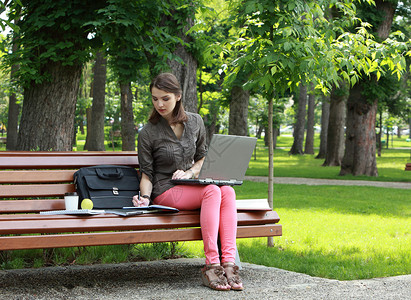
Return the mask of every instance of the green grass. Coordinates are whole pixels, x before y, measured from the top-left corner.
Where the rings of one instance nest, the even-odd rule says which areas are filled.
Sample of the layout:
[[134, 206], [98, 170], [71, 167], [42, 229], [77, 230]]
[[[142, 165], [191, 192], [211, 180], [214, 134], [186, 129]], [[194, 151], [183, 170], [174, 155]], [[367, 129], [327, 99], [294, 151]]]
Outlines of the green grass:
[[[285, 137], [287, 141], [287, 145], [286, 149], [275, 149], [274, 154], [274, 177], [292, 177], [315, 178], [335, 179], [346, 180], [363, 180], [386, 181], [392, 181], [411, 182], [411, 172], [404, 172], [406, 163], [411, 161], [410, 155], [411, 149], [393, 149], [383, 150], [381, 157], [377, 157], [377, 165], [379, 177], [361, 176], [339, 176], [340, 167], [322, 167], [324, 159], [314, 159], [317, 154], [311, 155], [288, 155], [290, 147], [288, 137]], [[268, 176], [268, 149], [263, 145], [263, 141], [259, 140], [257, 150], [252, 156], [246, 176]]]

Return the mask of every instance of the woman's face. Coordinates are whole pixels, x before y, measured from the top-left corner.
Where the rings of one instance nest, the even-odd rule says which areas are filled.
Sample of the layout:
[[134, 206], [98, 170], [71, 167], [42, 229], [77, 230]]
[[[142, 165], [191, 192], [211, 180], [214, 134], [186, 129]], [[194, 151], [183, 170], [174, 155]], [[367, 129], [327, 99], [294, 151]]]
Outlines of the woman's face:
[[173, 93], [170, 93], [159, 89], [155, 87], [153, 87], [151, 91], [152, 97], [152, 102], [156, 110], [161, 116], [167, 120], [171, 120], [172, 113], [175, 107], [177, 102], [180, 101], [181, 96], [177, 96]]

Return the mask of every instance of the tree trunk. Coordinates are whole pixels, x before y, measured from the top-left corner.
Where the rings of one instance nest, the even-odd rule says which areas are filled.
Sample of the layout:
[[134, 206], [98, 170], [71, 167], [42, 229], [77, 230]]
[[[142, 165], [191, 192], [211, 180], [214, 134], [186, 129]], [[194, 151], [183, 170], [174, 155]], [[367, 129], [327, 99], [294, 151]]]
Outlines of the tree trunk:
[[133, 107], [132, 103], [133, 97], [131, 90], [131, 82], [124, 84], [120, 84], [121, 96], [121, 125], [122, 147], [122, 151], [136, 151], [135, 140], [135, 130], [133, 112]]
[[174, 53], [184, 60], [185, 64], [183, 65], [176, 61], [169, 62], [173, 72], [179, 80], [182, 88], [182, 99], [185, 110], [191, 112], [197, 112], [197, 84], [196, 75], [197, 63], [193, 56], [184, 49], [183, 46], [179, 45]]
[[307, 89], [305, 85], [301, 84], [300, 86], [300, 90], [298, 104], [298, 109], [296, 117], [296, 121], [293, 134], [294, 140], [292, 147], [289, 154], [294, 155], [303, 155], [303, 144], [304, 140], [305, 122], [306, 111], [307, 95]]
[[[8, 119], [7, 120], [7, 131], [6, 150], [16, 150], [17, 145], [18, 131], [18, 119], [20, 110], [20, 106], [17, 102], [16, 94], [13, 90], [9, 97]], [[12, 84], [15, 80], [15, 74], [19, 67], [18, 65], [13, 65], [11, 68], [10, 76]], [[17, 51], [18, 47], [16, 43], [13, 43], [12, 49], [13, 53]], [[15, 39], [13, 37], [13, 42]]]
[[390, 136], [388, 127], [387, 126], [386, 133], [386, 149], [387, 149], [389, 148]]
[[321, 124], [320, 145], [320, 146], [319, 152], [315, 159], [325, 159], [327, 151], [327, 139], [329, 123], [330, 109], [330, 97], [328, 96], [323, 96], [322, 99], [322, 107]]
[[245, 90], [240, 86], [234, 86], [231, 90], [230, 110], [229, 115], [229, 134], [232, 135], [248, 136], [248, 122], [247, 124], [248, 116], [248, 111], [249, 99], [250, 95], [249, 91]]
[[[186, 48], [182, 45], [178, 44], [174, 53], [175, 55], [179, 57], [183, 60], [184, 64], [174, 60], [168, 62], [173, 74], [176, 76], [179, 81], [182, 88], [182, 99], [184, 107], [186, 111], [193, 112], [197, 113], [198, 109], [197, 108], [198, 101], [197, 96], [197, 75], [196, 73], [198, 64], [192, 53], [188, 52]], [[195, 24], [193, 20], [194, 16], [187, 18], [187, 25], [181, 29], [179, 36], [184, 42], [188, 44], [192, 44], [193, 42], [192, 38], [185, 33]], [[175, 27], [179, 26], [177, 23]]]
[[[273, 99], [272, 97], [269, 101], [268, 106], [268, 131], [267, 133], [269, 137], [269, 141], [268, 145], [269, 151], [269, 166], [268, 187], [268, 203], [271, 209], [273, 209], [274, 184], [274, 175], [273, 162], [274, 156], [273, 133]], [[270, 247], [274, 247], [274, 244], [273, 237], [268, 237], [267, 242], [267, 246]]]
[[263, 131], [264, 131], [264, 126], [261, 126], [261, 124], [258, 128], [256, 136], [259, 140], [260, 139]]
[[[86, 122], [87, 134], [89, 129], [91, 122], [92, 114], [91, 109], [92, 111], [91, 107], [87, 107], [89, 108], [86, 108]], [[84, 149], [88, 149], [89, 139], [90, 139], [90, 135], [86, 134], [86, 138], [85, 142]]]
[[345, 148], [345, 153], [342, 161], [340, 175], [351, 174], [355, 176], [359, 175], [378, 176], [378, 173], [376, 163], [376, 144], [375, 123], [375, 119], [378, 105], [376, 100], [369, 104], [362, 95], [364, 82], [359, 82], [352, 88], [348, 99], [347, 114], [347, 124]]
[[307, 154], [314, 154], [314, 136], [315, 114], [315, 99], [314, 88], [313, 84], [310, 84], [310, 92], [308, 96], [308, 100], [307, 119], [307, 128], [304, 153]]
[[30, 87], [26, 88], [24, 92], [24, 99], [18, 141], [17, 149], [28, 151], [32, 150], [41, 151], [71, 151], [74, 131], [74, 115], [81, 73], [81, 66], [63, 66], [59, 63], [49, 63], [46, 69], [51, 77], [51, 82], [40, 84], [32, 83]]
[[[344, 156], [341, 167], [340, 175], [351, 174], [355, 176], [359, 175], [378, 176], [376, 160], [376, 142], [375, 125], [378, 102], [378, 99], [368, 99], [363, 96], [364, 87], [368, 84], [365, 78], [364, 81], [360, 81], [351, 89], [347, 109], [347, 118], [346, 147]], [[382, 18], [380, 23], [376, 26], [377, 30], [377, 36], [380, 41], [386, 40], [390, 32], [397, 4], [397, 2], [386, 1], [382, 0], [375, 0], [376, 7], [374, 10], [382, 13]], [[367, 80], [370, 81], [375, 80], [373, 77]]]
[[80, 123], [79, 124], [79, 125], [80, 132], [83, 136], [85, 132], [84, 123], [84, 110], [82, 110], [78, 113], [80, 113], [81, 119]]
[[88, 141], [86, 150], [95, 151], [105, 151], [105, 135], [104, 131], [105, 117], [105, 97], [106, 75], [106, 67], [107, 61], [102, 52], [98, 50], [96, 57], [95, 64], [93, 70], [94, 75], [92, 91], [93, 91], [93, 100], [91, 114], [91, 120], [89, 120], [89, 124], [87, 134]]
[[280, 130], [278, 129], [280, 128], [273, 128], [273, 149], [276, 149], [277, 140], [279, 135]]
[[377, 35], [380, 40], [383, 41], [388, 38], [388, 37], [390, 33], [393, 20], [397, 5], [398, 5], [398, 1], [376, 0], [375, 3], [375, 10], [379, 12], [382, 12], [384, 18], [381, 22], [377, 27]]
[[269, 133], [268, 126], [264, 126], [264, 146], [267, 147], [269, 146]]
[[212, 102], [211, 104], [210, 102], [208, 114], [204, 116], [204, 122], [206, 130], [207, 138], [207, 143], [209, 143], [210, 142], [213, 135], [213, 134], [218, 133], [219, 128], [218, 121], [218, 117], [221, 108], [219, 104], [215, 102]]
[[409, 124], [408, 128], [409, 126], [409, 137], [411, 140], [411, 116], [408, 120], [409, 122], [408, 126]]
[[323, 166], [340, 166], [344, 155], [344, 128], [346, 124], [346, 108], [348, 96], [348, 90], [347, 85], [341, 82], [341, 87], [339, 88], [334, 87], [331, 92], [330, 97], [330, 106], [329, 119], [327, 141], [327, 149], [325, 159]]
[[379, 116], [379, 132], [376, 136], [378, 148], [377, 152], [379, 157], [381, 157], [382, 147], [382, 135], [383, 131], [382, 124], [382, 110], [380, 107]]

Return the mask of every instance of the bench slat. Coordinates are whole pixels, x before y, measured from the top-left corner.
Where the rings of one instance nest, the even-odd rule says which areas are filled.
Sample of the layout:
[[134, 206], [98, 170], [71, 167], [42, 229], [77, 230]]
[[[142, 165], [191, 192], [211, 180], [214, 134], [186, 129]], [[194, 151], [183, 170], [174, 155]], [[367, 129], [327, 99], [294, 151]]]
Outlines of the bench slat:
[[20, 197], [44, 197], [61, 196], [68, 192], [74, 192], [75, 188], [74, 184], [40, 184], [36, 185], [0, 185], [0, 195], [3, 197], [17, 198]]
[[73, 175], [76, 170], [36, 170], [34, 171], [26, 170], [24, 171], [0, 171], [0, 183], [17, 183], [21, 184], [26, 183], [50, 183], [69, 182], [73, 182]]
[[[32, 215], [37, 217], [30, 219], [24, 219], [14, 218], [12, 227], [9, 225], [11, 220], [4, 216], [0, 219], [0, 234], [48, 233], [74, 232], [95, 231], [132, 230], [139, 230], [169, 228], [195, 227], [200, 226], [200, 215], [198, 211], [188, 211], [183, 213], [161, 214], [149, 214], [133, 217], [120, 217], [116, 215], [99, 215], [83, 217], [66, 215], [59, 218], [57, 216], [41, 215]], [[273, 211], [267, 212], [256, 211], [258, 212], [238, 212], [238, 225], [251, 225], [275, 223], [279, 220], [277, 213]]]
[[48, 157], [53, 156], [77, 157], [82, 156], [99, 156], [97, 157], [106, 156], [117, 156], [121, 157], [128, 156], [133, 156], [131, 157], [137, 156], [137, 151], [79, 151], [0, 151], [0, 157], [27, 156], [33, 157], [44, 156]]
[[[52, 215], [30, 214], [0, 214], [0, 221], [11, 221], [9, 220], [18, 221], [33, 220], [39, 222], [43, 220], [49, 220], [64, 219], [69, 220], [73, 219], [94, 218], [126, 218], [114, 214], [99, 214], [86, 217], [86, 216], [81, 217], [73, 215]], [[238, 224], [242, 225], [251, 224], [258, 224], [273, 223], [278, 223], [280, 219], [276, 211], [238, 211], [237, 214]], [[177, 213], [173, 213], [173, 215], [194, 215], [199, 217], [200, 211], [198, 210], [194, 210], [192, 211], [181, 211]], [[148, 218], [152, 216], [160, 217], [169, 215], [167, 214], [154, 213], [156, 214], [146, 214], [127, 218]], [[144, 220], [141, 222], [145, 222]]]
[[195, 226], [199, 226], [199, 217], [194, 215], [163, 215], [153, 214], [148, 217], [142, 218], [135, 218], [131, 217], [123, 218], [119, 217], [115, 218], [100, 218], [92, 216], [61, 219], [24, 220], [23, 221], [17, 220], [13, 221], [13, 228], [10, 228], [10, 221], [0, 221], [0, 234], [12, 234], [35, 233], [54, 233], [73, 232], [96, 231], [132, 230], [138, 230], [153, 229], [186, 227]]
[[138, 167], [138, 161], [137, 156], [80, 156], [76, 157], [66, 156], [57, 156], [53, 155], [47, 156], [38, 156], [33, 159], [33, 157], [21, 155], [22, 156], [13, 156], [9, 157], [5, 156], [0, 156], [0, 169], [56, 169], [73, 168], [77, 169], [83, 167], [108, 164], [109, 165], [123, 165], [132, 166], [136, 168]]
[[[7, 213], [37, 213], [41, 211], [60, 210], [64, 210], [65, 206], [64, 199], [39, 199], [35, 200], [0, 200], [0, 214]], [[29, 214], [26, 216], [32, 216]], [[0, 219], [2, 216], [0, 215]]]
[[[97, 233], [73, 234], [48, 235], [34, 236], [20, 236], [0, 237], [0, 250], [36, 249], [45, 248], [55, 248], [81, 246], [91, 246], [146, 243], [161, 242], [188, 241], [201, 240], [201, 228], [188, 228], [186, 229], [135, 231], [121, 232]], [[237, 234], [237, 238], [245, 238], [265, 236], [282, 236], [282, 227], [278, 224], [270, 224], [272, 225], [238, 227]]]

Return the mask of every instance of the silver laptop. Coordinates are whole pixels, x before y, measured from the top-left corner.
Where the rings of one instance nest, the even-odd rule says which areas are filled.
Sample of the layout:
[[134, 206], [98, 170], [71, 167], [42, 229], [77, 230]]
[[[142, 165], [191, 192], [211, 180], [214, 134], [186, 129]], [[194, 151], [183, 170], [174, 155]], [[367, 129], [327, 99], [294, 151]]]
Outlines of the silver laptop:
[[214, 134], [209, 145], [207, 154], [200, 172], [198, 179], [176, 179], [170, 181], [176, 184], [205, 184], [228, 185], [242, 185], [246, 171], [257, 141], [257, 138], [251, 137]]

